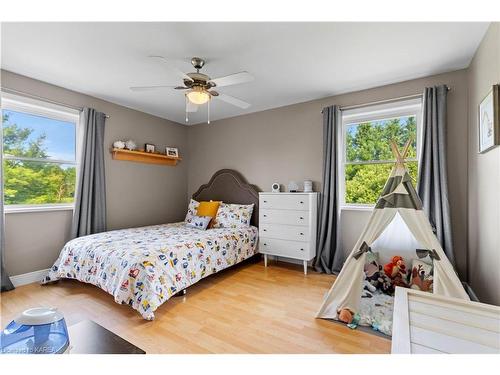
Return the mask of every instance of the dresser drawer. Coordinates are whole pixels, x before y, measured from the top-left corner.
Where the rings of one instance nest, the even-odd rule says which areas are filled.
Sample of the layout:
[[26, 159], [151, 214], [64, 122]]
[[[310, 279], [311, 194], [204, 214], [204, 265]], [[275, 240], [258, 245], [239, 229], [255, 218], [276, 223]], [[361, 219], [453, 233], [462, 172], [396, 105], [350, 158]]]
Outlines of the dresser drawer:
[[314, 255], [311, 255], [310, 247], [309, 243], [285, 240], [262, 237], [259, 240], [259, 252], [265, 254], [271, 254], [276, 256], [280, 256], [298, 259], [307, 260], [313, 259]]
[[269, 223], [274, 224], [297, 225], [304, 226], [309, 226], [309, 211], [285, 210], [264, 209], [260, 208], [259, 211], [259, 224], [267, 224]]
[[267, 237], [271, 238], [305, 242], [309, 241], [309, 227], [297, 226], [293, 225], [271, 224], [263, 223], [265, 224], [260, 224], [259, 231], [259, 237]]
[[296, 195], [290, 194], [281, 194], [278, 193], [274, 194], [262, 195], [260, 198], [260, 209], [273, 209], [296, 210], [309, 210], [309, 196], [301, 194]]

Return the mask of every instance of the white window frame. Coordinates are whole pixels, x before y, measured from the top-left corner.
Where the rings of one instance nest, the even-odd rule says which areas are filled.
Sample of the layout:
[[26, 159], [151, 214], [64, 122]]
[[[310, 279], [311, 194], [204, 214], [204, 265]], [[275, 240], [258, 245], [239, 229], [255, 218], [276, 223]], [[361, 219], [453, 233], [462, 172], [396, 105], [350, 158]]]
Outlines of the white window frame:
[[417, 127], [417, 157], [406, 160], [419, 162], [420, 158], [421, 138], [422, 106], [422, 97], [415, 98], [396, 101], [388, 103], [358, 107], [351, 109], [342, 110], [341, 115], [341, 127], [337, 130], [339, 131], [338, 138], [340, 147], [338, 147], [339, 173], [339, 194], [340, 208], [343, 210], [372, 210], [375, 204], [345, 203], [345, 166], [348, 164], [384, 164], [393, 163], [394, 160], [375, 161], [367, 162], [346, 162], [346, 149], [345, 136], [348, 126], [362, 122], [376, 121], [407, 116], [415, 116]]
[[[43, 162], [75, 165], [77, 177], [79, 172], [78, 158], [80, 145], [79, 144], [79, 135], [80, 113], [78, 110], [40, 100], [2, 92], [1, 95], [1, 111], [7, 110], [29, 114], [67, 122], [71, 122], [75, 124], [75, 141], [76, 149], [75, 160], [66, 160], [46, 159], [19, 157], [7, 155], [3, 155], [4, 160], [17, 160]], [[51, 203], [49, 204], [32, 204], [26, 205], [22, 204], [10, 205], [5, 205], [4, 208], [5, 213], [15, 213], [32, 212], [49, 211], [74, 210], [74, 203]]]

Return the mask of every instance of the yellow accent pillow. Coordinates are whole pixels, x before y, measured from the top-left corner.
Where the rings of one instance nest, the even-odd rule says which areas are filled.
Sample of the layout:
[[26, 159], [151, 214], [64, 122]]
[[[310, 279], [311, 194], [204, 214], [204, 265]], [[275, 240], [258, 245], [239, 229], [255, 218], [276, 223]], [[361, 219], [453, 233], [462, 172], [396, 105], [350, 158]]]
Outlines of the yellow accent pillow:
[[212, 217], [212, 219], [216, 217], [219, 206], [221, 202], [219, 201], [209, 201], [211, 202], [204, 201], [200, 201], [197, 210], [197, 216], [208, 216]]

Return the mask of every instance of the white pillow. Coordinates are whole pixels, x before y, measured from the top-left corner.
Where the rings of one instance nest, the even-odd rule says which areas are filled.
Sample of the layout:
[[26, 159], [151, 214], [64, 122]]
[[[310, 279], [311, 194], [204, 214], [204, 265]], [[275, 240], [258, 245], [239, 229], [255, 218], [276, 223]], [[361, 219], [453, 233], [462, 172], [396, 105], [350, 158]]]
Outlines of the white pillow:
[[213, 223], [212, 228], [227, 228], [246, 227], [250, 226], [250, 223], [252, 215], [254, 204], [249, 205], [231, 204], [220, 203], [217, 214], [214, 220], [214, 225]]
[[208, 216], [193, 216], [192, 220], [190, 222], [186, 222], [186, 226], [201, 230], [206, 230], [209, 224], [212, 219], [212, 217]]
[[193, 219], [197, 214], [197, 209], [199, 205], [199, 202], [193, 199], [191, 199], [189, 204], [188, 207], [187, 213], [185, 219], [185, 221], [186, 223], [190, 223], [194, 220]]

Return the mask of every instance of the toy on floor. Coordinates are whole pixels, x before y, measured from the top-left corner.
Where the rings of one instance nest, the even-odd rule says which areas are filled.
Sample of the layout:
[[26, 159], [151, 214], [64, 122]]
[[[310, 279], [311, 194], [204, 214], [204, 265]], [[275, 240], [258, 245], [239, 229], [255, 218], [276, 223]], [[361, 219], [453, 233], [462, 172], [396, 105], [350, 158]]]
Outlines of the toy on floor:
[[366, 279], [363, 282], [363, 288], [361, 298], [371, 298], [373, 297], [373, 293], [375, 293], [377, 289], [371, 282]]
[[395, 286], [408, 287], [406, 280], [407, 276], [406, 266], [404, 261], [401, 256], [394, 256], [390, 262], [384, 266], [384, 271], [387, 276], [392, 280], [392, 284]]
[[338, 317], [339, 320], [347, 324], [350, 324], [353, 320], [353, 313], [348, 309], [343, 309], [341, 310], [340, 311]]
[[360, 315], [357, 313], [355, 314], [354, 314], [353, 318], [351, 322], [352, 323], [347, 324], [347, 328], [348, 327], [351, 329], [356, 329], [358, 327], [360, 319]]
[[344, 309], [340, 310], [338, 319], [343, 322], [346, 323], [349, 328], [354, 329], [359, 325], [360, 317], [361, 316], [357, 313], [353, 314], [353, 312], [348, 309]]

